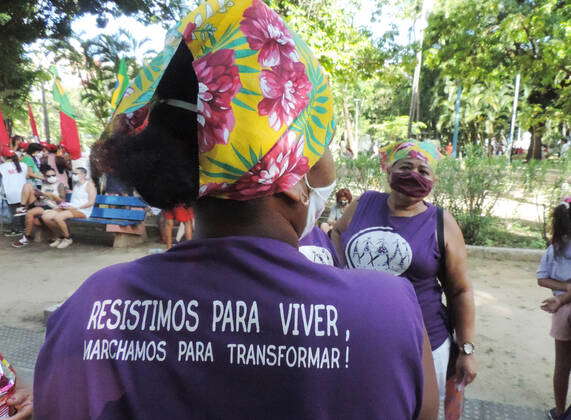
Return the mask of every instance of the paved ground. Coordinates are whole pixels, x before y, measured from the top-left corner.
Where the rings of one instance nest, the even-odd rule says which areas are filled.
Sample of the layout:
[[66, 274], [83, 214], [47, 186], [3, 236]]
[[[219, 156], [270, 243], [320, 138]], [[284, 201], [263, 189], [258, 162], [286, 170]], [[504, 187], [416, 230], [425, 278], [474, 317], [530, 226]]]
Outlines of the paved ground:
[[[18, 373], [26, 383], [32, 383], [34, 366], [36, 358], [44, 339], [44, 334], [42, 332], [4, 326], [0, 326], [0, 349], [3, 354], [16, 368]], [[474, 399], [469, 399], [466, 401], [463, 420], [541, 420], [547, 419], [543, 410]]]

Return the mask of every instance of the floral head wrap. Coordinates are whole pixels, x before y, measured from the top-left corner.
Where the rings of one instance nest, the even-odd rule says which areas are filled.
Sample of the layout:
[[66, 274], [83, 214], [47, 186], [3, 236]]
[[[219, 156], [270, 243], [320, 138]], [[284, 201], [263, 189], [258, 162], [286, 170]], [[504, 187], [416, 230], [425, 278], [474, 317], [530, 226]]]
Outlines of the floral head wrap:
[[333, 102], [327, 76], [305, 43], [289, 29], [283, 20], [260, 0], [207, 0], [189, 14], [167, 34], [166, 49], [144, 67], [126, 91], [116, 109], [111, 130], [127, 127], [129, 133], [137, 133], [145, 128], [148, 116], [148, 104], [151, 100], [162, 76], [181, 41], [186, 43], [194, 58], [193, 67], [199, 82], [197, 110], [200, 177], [199, 196], [212, 195], [221, 198], [244, 200], [274, 194], [288, 189], [300, 180], [303, 176], [322, 156], [334, 133]]
[[422, 141], [406, 140], [408, 141], [393, 143], [385, 147], [380, 150], [381, 166], [384, 171], [388, 171], [393, 164], [399, 160], [406, 158], [416, 158], [422, 160], [432, 166], [442, 157], [435, 145], [430, 142]]

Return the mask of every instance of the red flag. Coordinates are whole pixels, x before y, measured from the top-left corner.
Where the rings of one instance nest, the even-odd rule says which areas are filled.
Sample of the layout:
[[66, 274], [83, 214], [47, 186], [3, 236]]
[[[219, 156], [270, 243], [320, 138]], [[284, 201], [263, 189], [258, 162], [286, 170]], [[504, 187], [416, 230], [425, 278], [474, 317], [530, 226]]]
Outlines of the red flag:
[[3, 116], [1, 110], [0, 113], [0, 152], [5, 148], [10, 148], [10, 140], [8, 132], [5, 125]]
[[70, 154], [72, 161], [81, 157], [81, 150], [79, 136], [77, 127], [75, 119], [69, 116], [65, 112], [61, 111], [60, 112], [61, 144], [65, 147]]
[[39, 136], [37, 128], [36, 123], [32, 110], [31, 106], [28, 102], [28, 112], [29, 120], [33, 136], [36, 138], [39, 138]]
[[69, 151], [72, 161], [81, 157], [81, 149], [78, 130], [75, 119], [76, 115], [69, 99], [64, 90], [56, 69], [53, 65], [51, 70], [54, 75], [54, 85], [52, 90], [54, 98], [59, 105], [60, 113], [61, 140], [60, 143]]

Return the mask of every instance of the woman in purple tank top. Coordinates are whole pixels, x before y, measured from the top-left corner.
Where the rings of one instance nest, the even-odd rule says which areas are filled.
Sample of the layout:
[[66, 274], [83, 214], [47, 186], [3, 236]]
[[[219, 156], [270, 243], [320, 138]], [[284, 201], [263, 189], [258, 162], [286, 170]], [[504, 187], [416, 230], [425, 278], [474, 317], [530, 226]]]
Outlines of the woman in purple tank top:
[[[427, 142], [406, 141], [389, 146], [381, 152], [382, 166], [388, 172], [391, 192], [387, 194], [375, 191], [367, 191], [357, 200], [352, 203], [334, 229], [332, 237], [340, 258], [344, 258], [348, 268], [363, 268], [385, 272], [406, 278], [413, 284], [423, 313], [424, 321], [431, 343], [441, 398], [444, 398], [446, 378], [450, 349], [450, 317], [455, 320], [455, 345], [461, 351], [456, 366], [455, 380], [463, 386], [472, 382], [476, 375], [476, 364], [474, 358], [475, 310], [472, 286], [467, 277], [466, 252], [462, 233], [453, 217], [446, 211], [443, 216], [445, 248], [446, 254], [441, 257], [437, 237], [437, 207], [425, 201], [432, 188], [434, 174], [431, 166], [440, 156], [434, 145]], [[442, 303], [442, 288], [436, 278], [443, 258], [445, 262], [446, 278], [446, 294], [450, 303], [450, 312]]]

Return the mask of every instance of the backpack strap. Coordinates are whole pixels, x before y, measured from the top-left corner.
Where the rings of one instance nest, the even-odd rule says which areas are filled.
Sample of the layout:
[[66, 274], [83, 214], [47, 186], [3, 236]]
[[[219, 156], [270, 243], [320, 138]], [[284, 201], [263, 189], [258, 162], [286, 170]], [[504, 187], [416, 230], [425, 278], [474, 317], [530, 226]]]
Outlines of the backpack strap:
[[437, 207], [437, 238], [440, 255], [440, 263], [437, 275], [437, 277], [446, 296], [447, 303], [448, 323], [448, 329], [453, 341], [450, 350], [449, 363], [447, 369], [447, 380], [453, 377], [455, 373], [456, 362], [459, 355], [459, 348], [455, 343], [455, 336], [454, 332], [455, 328], [455, 321], [451, 310], [451, 306], [447, 293], [446, 258], [446, 252], [444, 232], [444, 212], [442, 208]]

